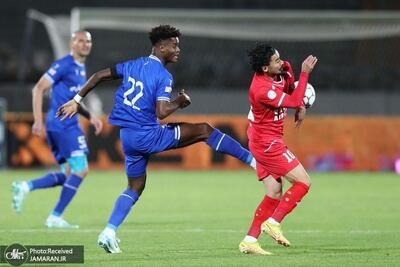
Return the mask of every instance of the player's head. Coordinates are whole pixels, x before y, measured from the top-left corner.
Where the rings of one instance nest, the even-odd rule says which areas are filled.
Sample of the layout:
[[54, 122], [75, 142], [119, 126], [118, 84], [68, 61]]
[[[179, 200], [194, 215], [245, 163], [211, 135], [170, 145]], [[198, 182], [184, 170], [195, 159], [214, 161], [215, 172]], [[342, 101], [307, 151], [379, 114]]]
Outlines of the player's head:
[[149, 37], [153, 47], [152, 53], [161, 59], [164, 63], [164, 64], [177, 62], [179, 53], [180, 52], [179, 45], [179, 36], [181, 35], [179, 30], [169, 25], [161, 25], [152, 29], [149, 33]]
[[269, 45], [264, 43], [258, 43], [255, 48], [249, 50], [248, 55], [250, 59], [250, 64], [252, 68], [256, 73], [261, 74], [265, 74], [269, 76], [274, 76], [281, 73], [281, 70], [283, 62], [280, 58], [279, 52], [276, 49]]
[[73, 33], [72, 33], [70, 42], [70, 46], [72, 54], [81, 58], [84, 58], [89, 55], [92, 47], [92, 40], [91, 35], [88, 31], [80, 30]]

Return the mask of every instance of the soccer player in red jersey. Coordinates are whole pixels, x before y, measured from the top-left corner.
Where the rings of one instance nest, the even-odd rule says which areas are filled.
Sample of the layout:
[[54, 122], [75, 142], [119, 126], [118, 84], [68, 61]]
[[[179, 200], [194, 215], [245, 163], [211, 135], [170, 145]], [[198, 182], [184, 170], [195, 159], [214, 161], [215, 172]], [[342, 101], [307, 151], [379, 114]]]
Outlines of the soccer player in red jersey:
[[[284, 237], [280, 225], [285, 216], [292, 211], [308, 191], [312, 181], [303, 166], [283, 142], [283, 126], [287, 108], [297, 109], [295, 117], [296, 127], [300, 126], [302, 120], [305, 114], [303, 99], [309, 75], [317, 62], [317, 58], [311, 55], [306, 58], [302, 64], [301, 72], [298, 85], [294, 89], [294, 74], [289, 62], [282, 60], [277, 50], [266, 44], [258, 44], [255, 48], [249, 51], [250, 63], [255, 73], [250, 86], [249, 93], [250, 111], [248, 116], [249, 124], [247, 133], [249, 141], [249, 148], [257, 162], [256, 167], [258, 179], [263, 182], [266, 193], [262, 201], [256, 209], [252, 224], [246, 236], [239, 246], [240, 251], [244, 253], [268, 255], [272, 254], [261, 248], [257, 241], [261, 231], [268, 234], [279, 244], [290, 247], [290, 242]], [[283, 178], [289, 181], [292, 185], [282, 196]]]

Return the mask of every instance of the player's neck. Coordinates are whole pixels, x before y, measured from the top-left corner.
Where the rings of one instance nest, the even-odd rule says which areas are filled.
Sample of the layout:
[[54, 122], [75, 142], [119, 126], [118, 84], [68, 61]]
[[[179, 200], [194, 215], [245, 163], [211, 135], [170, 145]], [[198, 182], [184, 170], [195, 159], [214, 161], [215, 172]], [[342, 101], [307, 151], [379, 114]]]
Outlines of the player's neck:
[[269, 80], [274, 81], [276, 79], [276, 75], [272, 75], [268, 73], [264, 73], [264, 77], [265, 77]]
[[155, 57], [165, 66], [167, 64], [165, 62], [160, 55], [156, 55], [158, 54], [154, 51], [152, 51], [151, 55]]
[[73, 53], [71, 54], [75, 61], [76, 61], [82, 64], [85, 63], [86, 58], [85, 56], [81, 56], [77, 54]]

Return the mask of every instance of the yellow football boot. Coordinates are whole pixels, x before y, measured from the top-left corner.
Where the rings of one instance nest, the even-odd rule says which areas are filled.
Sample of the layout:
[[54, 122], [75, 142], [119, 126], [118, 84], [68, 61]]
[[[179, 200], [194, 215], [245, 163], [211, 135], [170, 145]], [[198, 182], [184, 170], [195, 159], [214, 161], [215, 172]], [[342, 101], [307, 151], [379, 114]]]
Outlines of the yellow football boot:
[[272, 253], [264, 250], [265, 249], [262, 249], [258, 242], [248, 242], [242, 241], [239, 245], [239, 249], [241, 253], [247, 254], [262, 255], [272, 255]]
[[262, 223], [261, 228], [262, 232], [265, 233], [266, 233], [279, 244], [285, 246], [285, 247], [289, 247], [290, 245], [290, 243], [283, 235], [280, 225], [274, 225], [270, 223], [267, 221], [266, 221]]

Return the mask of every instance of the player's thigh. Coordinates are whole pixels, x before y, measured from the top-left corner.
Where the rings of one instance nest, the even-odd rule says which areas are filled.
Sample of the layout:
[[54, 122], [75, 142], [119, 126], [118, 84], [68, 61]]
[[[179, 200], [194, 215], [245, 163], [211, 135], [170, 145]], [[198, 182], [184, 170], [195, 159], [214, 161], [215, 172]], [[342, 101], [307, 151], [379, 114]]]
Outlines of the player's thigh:
[[188, 123], [184, 122], [178, 124], [180, 128], [180, 136], [179, 145], [177, 146], [182, 147], [186, 146], [199, 142], [204, 141], [209, 137], [213, 130], [213, 127], [207, 123]]
[[138, 177], [141, 177], [146, 176], [146, 170], [148, 162], [149, 156], [148, 154], [135, 153], [131, 153], [129, 154], [125, 154], [125, 166], [126, 176], [130, 179], [134, 179]]
[[53, 145], [56, 149], [58, 154], [58, 158], [62, 158], [66, 160], [67, 159], [76, 156], [86, 155], [89, 152], [85, 137], [82, 131], [78, 128], [74, 129], [71, 129], [65, 132], [57, 132], [47, 131], [52, 137], [52, 141]]
[[123, 151], [125, 155], [141, 155], [152, 154], [175, 148], [178, 146], [179, 139], [180, 135], [180, 129], [178, 125], [161, 125], [145, 130], [139, 130], [127, 128], [122, 128], [120, 131], [120, 138], [122, 146]]
[[62, 172], [63, 170], [63, 165], [66, 164], [66, 159], [62, 154], [57, 141], [57, 133], [55, 132], [47, 131], [46, 134], [46, 140], [49, 147], [53, 155], [57, 162], [61, 167]]
[[297, 182], [301, 182], [308, 185], [309, 187], [311, 184], [311, 179], [307, 172], [301, 163], [300, 162], [297, 166], [286, 174], [285, 177], [289, 182], [293, 183]]
[[284, 176], [296, 167], [299, 163], [299, 162], [293, 153], [290, 152], [285, 144], [280, 140], [275, 140], [270, 143], [260, 144], [249, 143], [250, 150], [255, 158], [257, 162], [256, 167], [257, 175], [260, 180], [270, 175], [277, 179]]
[[272, 198], [276, 199], [280, 199], [282, 195], [283, 181], [281, 178], [275, 178], [271, 175], [269, 175], [262, 180], [266, 194], [267, 195]]

